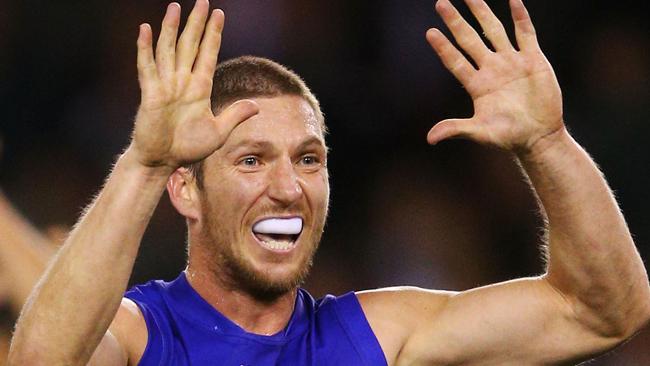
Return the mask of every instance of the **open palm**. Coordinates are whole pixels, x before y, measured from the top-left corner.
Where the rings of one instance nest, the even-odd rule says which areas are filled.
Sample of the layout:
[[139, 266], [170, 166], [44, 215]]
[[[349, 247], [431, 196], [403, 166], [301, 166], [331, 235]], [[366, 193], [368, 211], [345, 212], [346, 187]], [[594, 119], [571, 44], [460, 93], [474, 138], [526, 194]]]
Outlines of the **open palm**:
[[173, 3], [168, 6], [163, 22], [154, 57], [151, 27], [147, 24], [141, 25], [138, 40], [138, 69], [141, 92], [141, 103], [136, 119], [132, 145], [141, 163], [148, 166], [168, 166], [173, 168], [203, 159], [220, 147], [235, 126], [258, 112], [255, 102], [245, 101], [234, 104], [218, 116], [214, 116], [211, 107], [212, 82], [216, 66], [225, 15], [219, 10], [209, 11], [208, 0], [197, 0], [180, 37], [176, 41], [180, 19], [180, 5]]
[[563, 128], [561, 92], [552, 68], [539, 48], [532, 22], [521, 0], [511, 0], [510, 3], [519, 51], [510, 42], [502, 24], [483, 0], [465, 0], [468, 6], [481, 25], [494, 50], [487, 47], [479, 35], [461, 16], [448, 0], [439, 0], [436, 5], [436, 9], [452, 33], [459, 46], [473, 59], [478, 68], [474, 67], [460, 51], [437, 29], [427, 31], [427, 39], [445, 65], [464, 86], [472, 98], [475, 112], [473, 118], [444, 120], [435, 125], [428, 134], [428, 141], [433, 144], [448, 138], [466, 138], [482, 143], [517, 152], [530, 150], [538, 140]]

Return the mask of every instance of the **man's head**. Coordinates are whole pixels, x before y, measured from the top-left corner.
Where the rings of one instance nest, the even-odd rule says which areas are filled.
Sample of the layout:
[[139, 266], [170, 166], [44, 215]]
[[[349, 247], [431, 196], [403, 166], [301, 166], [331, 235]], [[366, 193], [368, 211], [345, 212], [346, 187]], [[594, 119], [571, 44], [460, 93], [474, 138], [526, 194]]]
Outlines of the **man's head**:
[[[320, 125], [324, 136], [327, 132], [324, 117], [318, 101], [302, 79], [296, 73], [277, 63], [265, 58], [250, 56], [243, 56], [223, 62], [217, 65], [213, 82], [212, 101], [212, 109], [216, 115], [237, 100], [259, 97], [274, 97], [284, 95], [300, 96], [311, 106]], [[190, 172], [195, 176], [197, 185], [202, 188], [203, 180], [202, 161], [189, 165]]]
[[243, 57], [223, 63], [218, 67], [215, 77], [213, 97], [215, 115], [237, 100], [252, 99], [260, 106], [260, 112], [235, 128], [222, 147], [202, 162], [186, 170], [181, 168], [170, 180], [169, 189], [172, 202], [188, 220], [190, 243], [190, 266], [210, 272], [223, 284], [243, 289], [258, 297], [274, 297], [295, 288], [306, 276], [323, 230], [329, 202], [329, 188], [327, 166], [327, 150], [324, 139], [325, 127], [318, 103], [304, 83], [297, 75], [272, 61], [250, 57]]

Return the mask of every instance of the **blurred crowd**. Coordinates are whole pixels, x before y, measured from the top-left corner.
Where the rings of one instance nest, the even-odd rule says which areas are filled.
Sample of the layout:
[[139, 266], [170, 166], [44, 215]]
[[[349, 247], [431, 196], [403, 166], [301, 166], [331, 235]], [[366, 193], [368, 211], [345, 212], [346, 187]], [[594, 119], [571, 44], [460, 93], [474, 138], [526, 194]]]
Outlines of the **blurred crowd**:
[[[461, 290], [544, 271], [539, 249], [541, 224], [534, 199], [512, 156], [464, 141], [450, 141], [431, 148], [424, 139], [432, 123], [445, 118], [471, 116], [471, 99], [441, 64], [424, 39], [426, 28], [441, 25], [430, 1], [394, 1], [214, 0], [212, 5], [225, 10], [226, 24], [221, 59], [250, 54], [272, 58], [300, 73], [321, 101], [330, 133], [328, 137], [332, 198], [330, 216], [307, 288], [315, 295], [394, 285], [409, 285], [452, 290]], [[0, 340], [0, 361], [22, 298], [11, 286], [38, 276], [57, 244], [101, 185], [116, 157], [127, 144], [139, 97], [135, 65], [135, 41], [138, 23], [150, 22], [156, 32], [167, 2], [159, 0], [129, 1], [105, 2], [8, 1], [0, 11], [0, 134], [3, 143], [0, 164], [0, 222], [0, 252]], [[540, 43], [557, 74], [563, 90], [566, 122], [575, 138], [594, 156], [616, 194], [644, 259], [650, 258], [650, 53], [648, 25], [635, 3], [535, 1], [526, 2], [537, 28]], [[172, 279], [185, 267], [185, 224], [164, 196], [145, 236], [132, 278], [132, 284], [156, 278]], [[592, 364], [597, 365], [650, 365], [650, 331]], [[17, 244], [7, 242], [19, 232], [27, 233], [24, 252], [36, 253], [23, 265], [11, 265]], [[507, 0], [488, 1], [510, 29]], [[26, 217], [40, 232], [19, 223]], [[186, 15], [192, 1], [180, 1]], [[19, 211], [12, 211], [6, 196]]]

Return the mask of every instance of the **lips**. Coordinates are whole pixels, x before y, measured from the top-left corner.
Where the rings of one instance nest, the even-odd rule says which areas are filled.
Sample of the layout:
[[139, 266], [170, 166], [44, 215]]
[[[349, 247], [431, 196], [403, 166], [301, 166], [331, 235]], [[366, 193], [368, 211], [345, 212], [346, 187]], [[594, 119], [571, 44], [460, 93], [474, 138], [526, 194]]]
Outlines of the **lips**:
[[290, 251], [296, 246], [298, 237], [302, 231], [303, 223], [302, 218], [298, 217], [283, 218], [279, 217], [270, 217], [257, 221], [253, 226], [252, 231], [259, 244], [266, 249], [277, 252], [286, 252]]

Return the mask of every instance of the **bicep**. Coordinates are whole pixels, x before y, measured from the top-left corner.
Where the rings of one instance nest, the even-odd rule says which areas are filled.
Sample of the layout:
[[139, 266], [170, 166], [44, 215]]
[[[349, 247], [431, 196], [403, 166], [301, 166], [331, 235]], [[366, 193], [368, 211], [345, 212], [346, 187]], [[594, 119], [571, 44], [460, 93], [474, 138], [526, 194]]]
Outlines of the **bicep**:
[[[421, 320], [407, 339], [401, 353], [406, 358], [431, 364], [461, 363], [484, 364], [555, 364], [585, 359], [614, 345], [618, 340], [602, 337], [585, 326], [576, 314], [575, 306], [542, 278], [527, 278], [488, 286], [454, 294], [448, 294], [437, 312], [420, 314]], [[424, 308], [427, 302], [441, 303], [441, 299], [428, 299], [419, 307]]]

